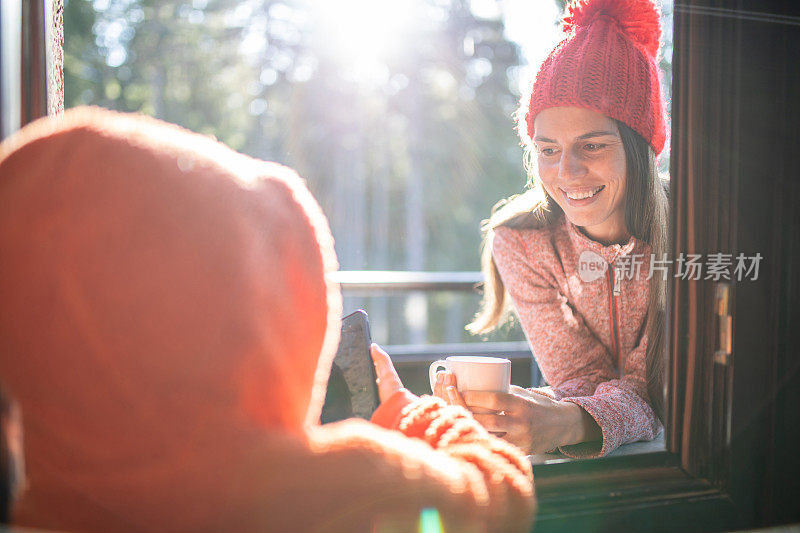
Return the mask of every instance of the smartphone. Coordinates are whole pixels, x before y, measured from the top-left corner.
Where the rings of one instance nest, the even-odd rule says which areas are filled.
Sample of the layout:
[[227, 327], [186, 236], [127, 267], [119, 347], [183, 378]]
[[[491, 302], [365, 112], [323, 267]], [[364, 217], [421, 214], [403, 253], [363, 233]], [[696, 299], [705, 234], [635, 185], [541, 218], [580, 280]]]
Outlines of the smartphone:
[[370, 353], [371, 340], [367, 313], [363, 310], [358, 310], [343, 318], [340, 342], [332, 366], [327, 388], [326, 398], [322, 411], [321, 420], [322, 424], [353, 417], [358, 417], [369, 420], [379, 404], [376, 372]]

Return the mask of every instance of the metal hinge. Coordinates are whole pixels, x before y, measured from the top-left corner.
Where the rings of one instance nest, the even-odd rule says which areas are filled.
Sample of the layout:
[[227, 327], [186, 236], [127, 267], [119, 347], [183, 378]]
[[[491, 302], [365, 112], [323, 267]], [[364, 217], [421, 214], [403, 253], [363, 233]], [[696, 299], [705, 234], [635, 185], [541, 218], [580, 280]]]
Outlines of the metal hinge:
[[715, 283], [715, 300], [716, 314], [718, 318], [719, 334], [717, 347], [713, 358], [715, 363], [725, 365], [729, 364], [732, 351], [732, 317], [730, 313], [730, 283], [720, 282]]

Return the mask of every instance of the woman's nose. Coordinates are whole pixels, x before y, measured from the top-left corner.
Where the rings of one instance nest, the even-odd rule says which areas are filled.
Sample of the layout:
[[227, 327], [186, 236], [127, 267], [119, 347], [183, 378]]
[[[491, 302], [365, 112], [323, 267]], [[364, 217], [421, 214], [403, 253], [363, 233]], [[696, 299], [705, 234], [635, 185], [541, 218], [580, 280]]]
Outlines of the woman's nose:
[[585, 173], [585, 166], [579, 157], [569, 151], [563, 152], [563, 154], [559, 163], [559, 177], [563, 180], [568, 180], [575, 177], [582, 177]]

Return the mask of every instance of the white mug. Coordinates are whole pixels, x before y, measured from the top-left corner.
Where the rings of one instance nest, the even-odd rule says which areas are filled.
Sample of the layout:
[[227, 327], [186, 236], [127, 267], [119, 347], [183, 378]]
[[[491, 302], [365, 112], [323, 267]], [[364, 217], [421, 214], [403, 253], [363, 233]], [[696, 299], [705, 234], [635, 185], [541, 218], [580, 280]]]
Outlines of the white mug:
[[438, 360], [431, 363], [429, 370], [429, 377], [432, 392], [435, 386], [437, 370], [442, 367], [456, 376], [457, 388], [460, 392], [471, 390], [482, 391], [494, 391], [508, 393], [510, 388], [511, 368], [511, 363], [509, 359], [483, 356], [451, 356], [443, 360]]

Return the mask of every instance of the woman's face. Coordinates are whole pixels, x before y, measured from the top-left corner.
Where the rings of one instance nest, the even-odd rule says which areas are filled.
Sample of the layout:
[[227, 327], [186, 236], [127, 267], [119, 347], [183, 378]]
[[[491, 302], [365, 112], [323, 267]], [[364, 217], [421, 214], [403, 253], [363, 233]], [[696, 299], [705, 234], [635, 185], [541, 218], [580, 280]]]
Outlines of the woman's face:
[[537, 156], [538, 173], [546, 191], [558, 204], [572, 223], [582, 228], [585, 234], [594, 240], [607, 244], [626, 241], [629, 236], [625, 222], [626, 156], [618, 128], [613, 120], [596, 111], [573, 107], [553, 107], [541, 111], [536, 117], [534, 123], [534, 144]]

